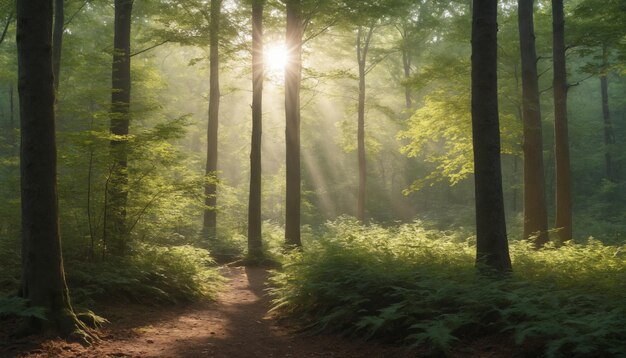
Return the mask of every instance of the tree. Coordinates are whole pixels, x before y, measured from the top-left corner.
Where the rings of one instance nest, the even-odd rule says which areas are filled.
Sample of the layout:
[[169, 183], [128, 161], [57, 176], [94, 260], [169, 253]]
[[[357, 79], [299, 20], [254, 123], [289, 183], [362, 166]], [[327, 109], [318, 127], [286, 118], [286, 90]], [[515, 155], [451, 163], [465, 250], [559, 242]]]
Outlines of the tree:
[[15, 10], [12, 2], [8, 2], [3, 4], [0, 8], [4, 14], [2, 18], [2, 23], [0, 23], [1, 28], [0, 37], [0, 45], [4, 42], [10, 26], [15, 18]]
[[624, 31], [623, 23], [626, 18], [623, 1], [617, 0], [608, 0], [600, 2], [593, 0], [583, 0], [577, 4], [572, 17], [575, 21], [573, 28], [574, 38], [573, 43], [581, 49], [580, 54], [584, 56], [592, 55], [589, 63], [582, 68], [583, 71], [599, 77], [600, 81], [601, 106], [604, 129], [605, 159], [605, 178], [609, 181], [614, 183], [618, 181], [618, 176], [614, 153], [615, 139], [615, 133], [612, 122], [609, 101], [609, 80], [608, 75], [615, 70], [624, 71], [624, 61], [619, 61], [626, 56], [626, 46], [623, 45]]
[[472, 25], [472, 125], [475, 174], [475, 186], [477, 241], [477, 250], [476, 261], [478, 265], [484, 265], [499, 272], [506, 272], [512, 270], [508, 247], [503, 199], [500, 148], [497, 75], [497, 0], [475, 0], [473, 4]]
[[565, 55], [564, 17], [563, 0], [552, 0], [553, 29], [553, 77], [555, 136], [556, 196], [556, 210], [555, 227], [559, 230], [558, 235], [561, 242], [567, 241], [572, 238], [572, 212], [569, 145], [567, 110], [567, 79]]
[[[113, 137], [110, 143], [111, 152], [113, 159], [111, 170], [106, 214], [111, 233], [110, 252], [116, 255], [122, 255], [127, 251], [128, 231], [126, 223], [128, 194], [128, 141], [130, 117], [131, 76], [130, 61], [130, 44], [133, 0], [115, 0], [114, 43], [112, 70], [111, 118], [110, 130]], [[106, 242], [108, 238], [105, 238], [105, 246], [109, 247]]]
[[22, 272], [21, 295], [30, 301], [30, 305], [45, 308], [45, 319], [31, 317], [23, 333], [48, 332], [87, 341], [91, 339], [73, 312], [65, 279], [59, 225], [56, 174], [57, 166], [54, 104], [55, 100], [52, 67], [52, 10], [52, 1], [21, 0], [17, 4], [17, 38], [21, 132], [21, 201], [22, 223]]
[[406, 7], [405, 3], [401, 1], [359, 1], [345, 0], [345, 10], [349, 15], [349, 24], [357, 26], [356, 48], [359, 84], [358, 89], [357, 120], [357, 145], [358, 167], [359, 185], [358, 183], [356, 217], [362, 222], [365, 218], [366, 205], [367, 179], [365, 137], [365, 122], [366, 76], [385, 56], [372, 60], [368, 67], [368, 56], [374, 31], [387, 17], [402, 8]]
[[405, 105], [407, 109], [411, 108], [413, 104], [411, 78], [415, 60], [424, 49], [429, 37], [433, 35], [437, 27], [441, 27], [441, 21], [442, 13], [446, 3], [437, 1], [418, 1], [411, 3], [399, 18], [395, 27], [400, 36], [400, 44], [399, 48], [402, 55], [402, 65], [404, 78], [405, 100]]
[[300, 224], [301, 214], [301, 180], [300, 157], [300, 90], [302, 74], [302, 47], [304, 26], [302, 16], [302, 5], [300, 0], [286, 0], [286, 40], [287, 62], [285, 68], [285, 104], [286, 126], [286, 207], [285, 230], [285, 244], [289, 246], [301, 246]]
[[203, 232], [206, 237], [211, 240], [216, 238], [217, 213], [216, 209], [217, 199], [216, 195], [217, 189], [217, 184], [216, 179], [217, 173], [218, 151], [218, 123], [220, 99], [219, 76], [219, 39], [221, 6], [222, 0], [211, 0], [210, 5], [210, 52], [209, 56], [210, 66], [210, 71], [209, 108], [208, 113], [207, 146], [206, 175], [212, 177], [205, 185], [205, 203], [203, 227]]
[[540, 247], [548, 241], [547, 230], [547, 213], [544, 176], [542, 128], [540, 109], [537, 66], [537, 59], [535, 47], [535, 39], [533, 19], [534, 5], [534, 0], [518, 0], [518, 18], [520, 37], [520, 44], [522, 75], [522, 94], [523, 98], [522, 105], [523, 131], [524, 173], [524, 227], [523, 238], [528, 238], [536, 235], [535, 246]]
[[357, 126], [357, 145], [358, 161], [359, 181], [357, 201], [357, 207], [356, 216], [362, 222], [365, 218], [366, 181], [367, 177], [365, 149], [365, 96], [366, 92], [365, 83], [365, 78], [368, 69], [366, 67], [367, 55], [375, 26], [372, 24], [366, 28], [359, 26], [357, 34], [356, 46], [359, 78], [358, 106], [357, 113], [358, 113]]
[[262, 132], [262, 103], [264, 70], [263, 51], [263, 9], [265, 0], [252, 0], [252, 86], [253, 90], [252, 109], [252, 132], [250, 161], [251, 165], [250, 174], [250, 183], [248, 213], [248, 254], [252, 257], [260, 257], [262, 253], [261, 189], [261, 154]]

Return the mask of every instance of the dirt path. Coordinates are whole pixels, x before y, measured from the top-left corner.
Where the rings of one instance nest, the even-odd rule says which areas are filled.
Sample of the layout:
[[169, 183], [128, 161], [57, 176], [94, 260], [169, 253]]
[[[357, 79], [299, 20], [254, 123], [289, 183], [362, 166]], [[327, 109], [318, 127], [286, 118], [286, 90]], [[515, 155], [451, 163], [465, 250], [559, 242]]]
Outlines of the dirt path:
[[362, 357], [384, 357], [393, 358], [412, 357], [416, 355], [405, 348], [385, 346], [373, 343], [348, 340], [329, 335], [313, 336], [299, 333], [292, 327], [288, 327], [267, 316], [269, 302], [264, 293], [266, 273], [263, 269], [231, 268], [225, 273], [230, 279], [227, 289], [219, 296], [217, 302], [195, 304], [187, 307], [153, 308], [138, 306], [119, 307], [106, 315], [113, 323], [106, 326], [101, 332], [102, 341], [89, 348], [56, 340], [39, 343], [36, 348], [27, 347], [30, 342], [26, 342], [21, 347], [19, 343], [0, 349], [0, 357], [212, 357], [216, 358], [315, 357], [351, 358]]

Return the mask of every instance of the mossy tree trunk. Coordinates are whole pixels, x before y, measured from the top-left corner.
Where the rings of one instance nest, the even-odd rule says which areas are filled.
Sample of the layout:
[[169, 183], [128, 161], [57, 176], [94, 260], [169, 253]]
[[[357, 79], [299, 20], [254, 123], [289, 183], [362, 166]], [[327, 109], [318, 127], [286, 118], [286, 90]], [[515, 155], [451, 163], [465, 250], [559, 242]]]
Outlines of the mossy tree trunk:
[[84, 340], [88, 337], [73, 311], [70, 301], [64, 273], [59, 225], [56, 177], [56, 149], [54, 104], [55, 100], [52, 67], [52, 20], [53, 12], [52, 1], [28, 0], [18, 0], [17, 5], [17, 34], [21, 135], [20, 171], [21, 175], [22, 255], [22, 272], [21, 293], [23, 297], [29, 300], [31, 305], [45, 308], [46, 319], [31, 318], [22, 333], [36, 333], [41, 332], [57, 334], [63, 337], [74, 337]]

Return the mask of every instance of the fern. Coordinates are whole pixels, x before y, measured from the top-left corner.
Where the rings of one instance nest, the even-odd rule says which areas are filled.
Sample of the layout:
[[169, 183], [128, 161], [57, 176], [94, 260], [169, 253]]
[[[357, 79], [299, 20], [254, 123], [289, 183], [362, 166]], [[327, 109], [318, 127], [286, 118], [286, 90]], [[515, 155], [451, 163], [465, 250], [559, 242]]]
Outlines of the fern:
[[28, 300], [15, 296], [0, 296], [0, 317], [7, 316], [32, 317], [46, 320], [44, 307], [30, 306]]
[[429, 230], [420, 222], [388, 228], [377, 225], [361, 226], [352, 219], [344, 218], [327, 224], [325, 232], [306, 246], [304, 251], [288, 255], [282, 270], [272, 272], [270, 293], [273, 298], [275, 312], [301, 318], [308, 327], [360, 335], [365, 337], [407, 342], [414, 345], [427, 346], [438, 352], [448, 353], [459, 341], [492, 334], [509, 334], [521, 350], [526, 344], [543, 349], [545, 356], [614, 356], [626, 352], [626, 292], [622, 283], [626, 278], [626, 258], [619, 254], [625, 247], [607, 246], [592, 238], [585, 244], [569, 243], [557, 248], [553, 246], [537, 251], [527, 242], [511, 242], [511, 252], [516, 270], [509, 279], [493, 280], [478, 276], [474, 267], [474, 242], [452, 232]]

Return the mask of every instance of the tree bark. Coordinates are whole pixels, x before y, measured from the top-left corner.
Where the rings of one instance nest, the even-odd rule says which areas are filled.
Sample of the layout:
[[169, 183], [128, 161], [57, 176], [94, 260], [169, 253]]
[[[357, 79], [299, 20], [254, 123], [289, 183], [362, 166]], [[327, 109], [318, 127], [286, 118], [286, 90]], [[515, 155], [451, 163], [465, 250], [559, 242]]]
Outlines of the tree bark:
[[285, 102], [286, 124], [286, 208], [285, 231], [285, 245], [298, 247], [302, 245], [300, 228], [301, 212], [301, 180], [300, 147], [300, 94], [302, 63], [302, 46], [303, 26], [300, 0], [286, 0], [286, 11], [287, 15], [286, 34], [287, 62], [285, 69]]
[[572, 211], [569, 144], [567, 109], [567, 79], [565, 53], [564, 20], [563, 0], [552, 0], [553, 28], [553, 63], [554, 73], [553, 82], [555, 117], [555, 151], [556, 185], [555, 192], [556, 209], [555, 226], [560, 243], [572, 239]]
[[538, 83], [537, 61], [533, 20], [534, 0], [518, 0], [518, 17], [520, 37], [520, 46], [522, 69], [522, 92], [523, 96], [522, 107], [524, 142], [523, 146], [524, 158], [524, 228], [523, 237], [527, 239], [532, 236], [536, 236], [534, 243], [536, 247], [541, 247], [548, 241], [547, 228], [547, 214], [544, 175], [542, 129]]
[[54, 18], [53, 41], [52, 47], [53, 51], [53, 55], [52, 60], [53, 64], [54, 86], [55, 90], [58, 94], [60, 71], [61, 57], [62, 49], [62, 45], [64, 26], [65, 19], [64, 14], [64, 0], [54, 0]]
[[477, 249], [476, 262], [479, 267], [492, 269], [502, 273], [512, 271], [508, 247], [504, 209], [501, 168], [497, 81], [497, 0], [474, 0], [472, 31], [472, 124], [475, 176], [476, 221], [477, 233]]
[[109, 201], [107, 214], [111, 233], [109, 242], [111, 246], [105, 250], [115, 255], [120, 256], [126, 254], [128, 242], [126, 222], [128, 191], [128, 141], [127, 137], [129, 133], [130, 115], [131, 78], [130, 61], [130, 51], [131, 17], [133, 0], [115, 0], [114, 41], [114, 48], [112, 70], [111, 120], [110, 127], [111, 134], [115, 136], [110, 143], [111, 153], [113, 160], [113, 167], [108, 195]]
[[359, 184], [357, 196], [357, 207], [356, 216], [359, 221], [365, 220], [366, 192], [367, 177], [366, 164], [365, 139], [365, 104], [366, 84], [365, 80], [366, 72], [366, 61], [370, 43], [374, 28], [372, 24], [365, 34], [363, 27], [358, 27], [356, 46], [359, 77], [359, 87], [357, 112], [358, 116], [357, 125], [357, 145]]
[[54, 104], [55, 100], [52, 67], [52, 22], [53, 10], [51, 1], [27, 0], [18, 0], [17, 5], [17, 34], [21, 135], [21, 150], [20, 161], [21, 183], [22, 243], [22, 272], [21, 295], [29, 300], [31, 305], [46, 308], [46, 320], [31, 318], [23, 333], [46, 332], [58, 334], [64, 337], [75, 335], [79, 338], [86, 338], [84, 327], [77, 319], [72, 309], [64, 273], [59, 225], [56, 177], [56, 149]]
[[222, 0], [211, 0], [210, 7], [210, 76], [209, 102], [208, 117], [207, 140], [207, 156], [205, 172], [207, 176], [213, 179], [205, 185], [205, 205], [203, 225], [203, 233], [208, 240], [215, 240], [217, 233], [216, 229], [217, 223], [217, 199], [216, 195], [217, 191], [218, 137], [218, 128], [220, 97], [219, 78], [219, 37], [221, 9]]
[[253, 89], [252, 108], [252, 133], [250, 161], [251, 165], [249, 199], [248, 214], [248, 253], [250, 257], [261, 257], [263, 253], [262, 248], [261, 194], [262, 190], [261, 184], [262, 184], [261, 148], [262, 140], [262, 103], [264, 70], [263, 49], [263, 14], [264, 0], [253, 0], [252, 5], [252, 85]]

